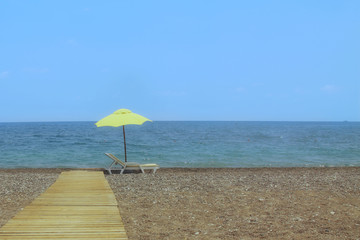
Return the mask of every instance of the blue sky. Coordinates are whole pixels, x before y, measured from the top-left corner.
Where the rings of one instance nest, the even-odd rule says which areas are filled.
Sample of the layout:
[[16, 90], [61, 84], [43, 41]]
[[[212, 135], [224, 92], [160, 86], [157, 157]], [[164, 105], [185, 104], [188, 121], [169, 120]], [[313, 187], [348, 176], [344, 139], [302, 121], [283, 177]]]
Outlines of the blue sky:
[[0, 122], [25, 121], [96, 121], [120, 108], [128, 108], [153, 120], [210, 120], [317, 121], [360, 121], [360, 1], [305, 1], [210, 1], [37, 1], [18, 1], [6, 0], [0, 2]]

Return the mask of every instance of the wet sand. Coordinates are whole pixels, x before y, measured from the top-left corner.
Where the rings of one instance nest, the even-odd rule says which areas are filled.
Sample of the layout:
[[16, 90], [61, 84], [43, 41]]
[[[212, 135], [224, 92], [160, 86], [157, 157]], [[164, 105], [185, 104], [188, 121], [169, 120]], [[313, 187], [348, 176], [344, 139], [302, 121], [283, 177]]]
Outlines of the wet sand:
[[[287, 168], [221, 169], [161, 169], [155, 174], [140, 174], [138, 173], [105, 175], [119, 203], [120, 211], [129, 239], [360, 239], [360, 167], [345, 167], [343, 168]], [[0, 226], [4, 225], [8, 220], [50, 186], [64, 169], [0, 169]]]

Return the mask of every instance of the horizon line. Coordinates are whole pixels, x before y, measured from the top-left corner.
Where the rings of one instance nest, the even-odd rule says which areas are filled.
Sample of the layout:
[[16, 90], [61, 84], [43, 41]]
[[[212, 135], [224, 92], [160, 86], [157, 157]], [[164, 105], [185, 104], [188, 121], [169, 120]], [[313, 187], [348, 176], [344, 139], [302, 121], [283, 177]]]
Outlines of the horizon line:
[[[356, 121], [348, 120], [297, 120], [152, 120], [152, 122], [335, 122], [342, 123], [351, 122], [353, 123], [360, 122], [360, 120], [354, 120]], [[59, 123], [64, 122], [62, 123], [71, 122], [96, 122], [99, 120], [52, 120], [48, 121], [44, 120], [45, 121], [0, 121], [0, 123]]]

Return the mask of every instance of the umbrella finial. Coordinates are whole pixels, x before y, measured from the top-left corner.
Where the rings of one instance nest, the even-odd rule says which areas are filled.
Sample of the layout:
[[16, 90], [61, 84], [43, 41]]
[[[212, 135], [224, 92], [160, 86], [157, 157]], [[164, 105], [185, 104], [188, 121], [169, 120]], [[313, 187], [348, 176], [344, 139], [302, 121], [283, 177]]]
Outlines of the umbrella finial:
[[130, 110], [126, 109], [120, 109], [116, 111], [115, 110], [114, 114], [125, 114], [132, 113]]

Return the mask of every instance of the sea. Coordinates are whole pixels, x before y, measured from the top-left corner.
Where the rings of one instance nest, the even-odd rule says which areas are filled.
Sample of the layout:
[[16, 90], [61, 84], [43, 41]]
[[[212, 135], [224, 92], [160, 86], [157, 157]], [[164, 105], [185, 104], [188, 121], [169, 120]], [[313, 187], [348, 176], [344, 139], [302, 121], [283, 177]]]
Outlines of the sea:
[[[269, 167], [322, 167], [345, 166], [360, 166], [360, 122], [253, 122], [231, 121], [156, 121], [145, 123], [141, 125], [125, 125], [127, 156], [127, 160], [131, 162], [148, 163], [156, 163], [165, 168], [175, 167], [188, 168], [246, 168]], [[101, 168], [109, 165], [112, 160], [103, 154], [108, 152], [116, 155], [119, 159], [124, 159], [123, 127], [96, 127], [95, 122], [88, 122], [42, 122], [20, 123], [0, 123], [0, 168]]]

